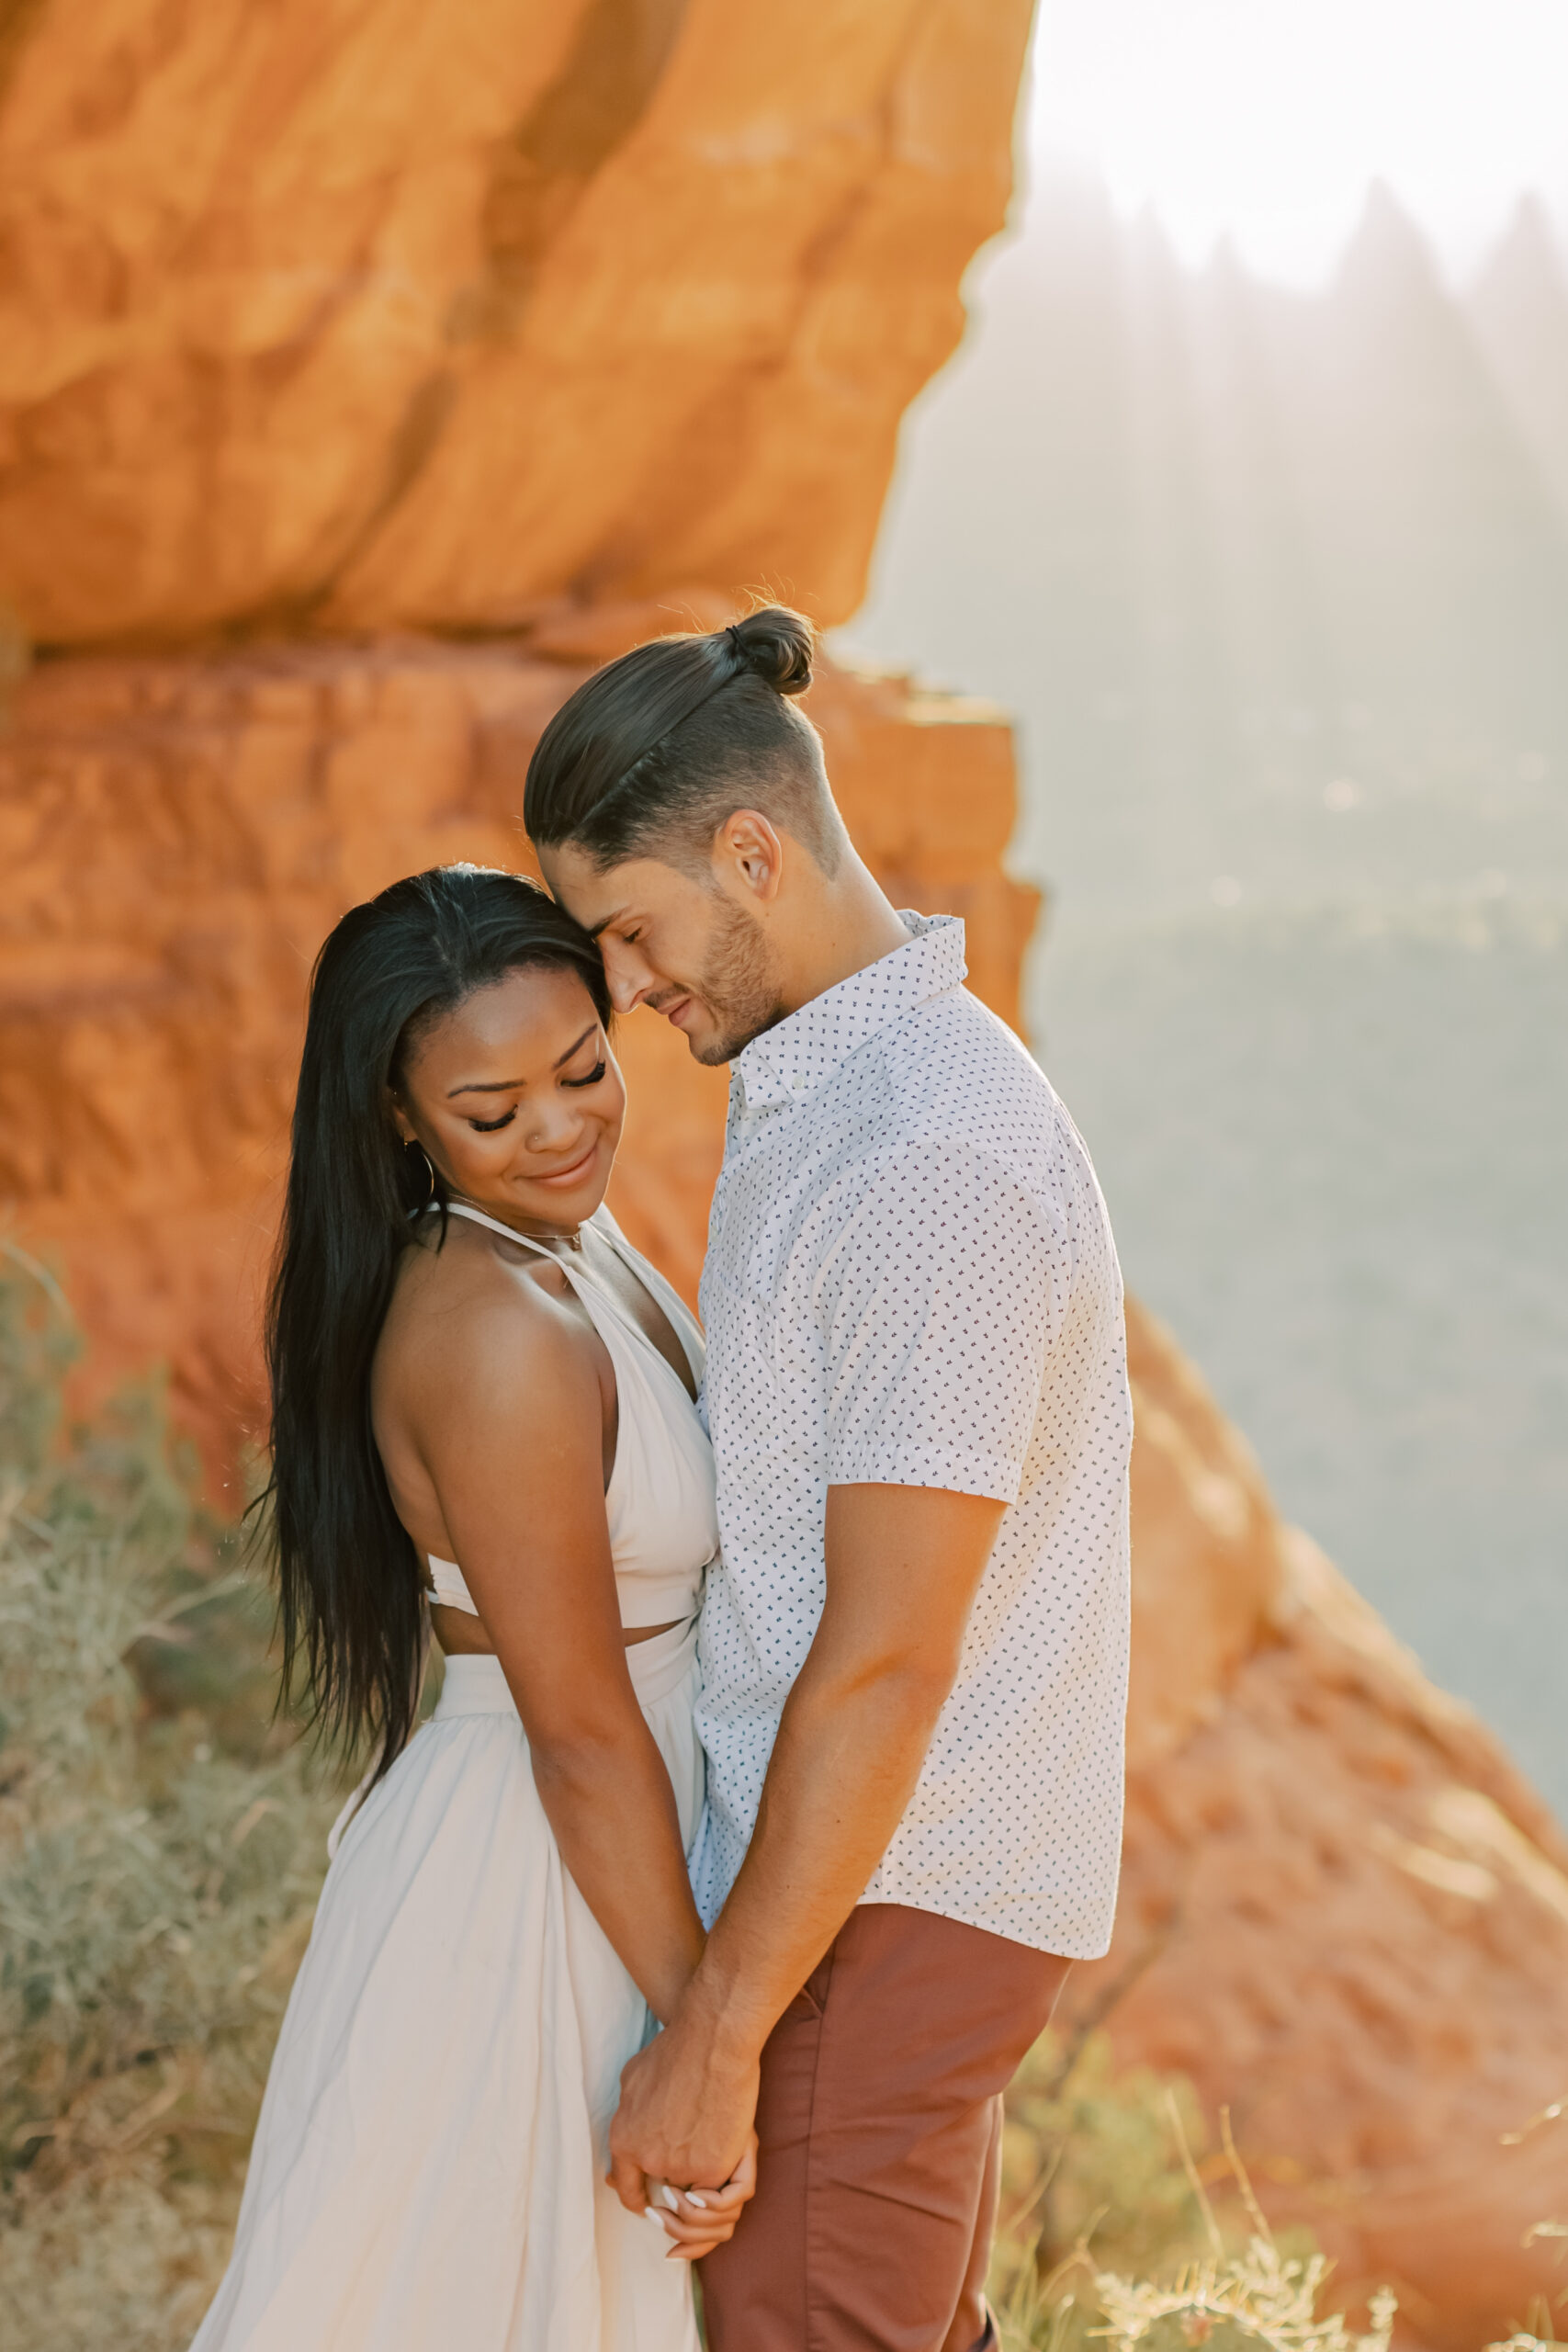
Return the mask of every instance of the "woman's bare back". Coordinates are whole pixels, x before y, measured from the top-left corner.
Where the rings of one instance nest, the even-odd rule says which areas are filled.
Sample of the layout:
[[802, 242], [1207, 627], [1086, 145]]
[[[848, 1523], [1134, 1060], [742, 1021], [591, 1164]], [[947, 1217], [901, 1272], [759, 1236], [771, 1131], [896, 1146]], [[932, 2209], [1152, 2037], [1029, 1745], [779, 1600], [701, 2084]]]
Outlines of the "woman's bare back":
[[[392, 1298], [378, 1343], [371, 1377], [372, 1426], [395, 1510], [422, 1559], [457, 1557], [425, 1442], [429, 1403], [438, 1384], [444, 1407], [461, 1397], [465, 1384], [489, 1386], [482, 1334], [515, 1318], [546, 1323], [592, 1373], [598, 1394], [604, 1487], [609, 1487], [619, 1429], [615, 1374], [609, 1352], [558, 1259], [454, 1216], [442, 1223], [432, 1216], [399, 1264]], [[686, 1355], [661, 1308], [615, 1252], [601, 1243], [594, 1270], [693, 1394]], [[447, 1654], [493, 1654], [494, 1645], [479, 1616], [433, 1602], [430, 1619], [438, 1642]], [[651, 1638], [667, 1626], [627, 1629], [627, 1644]], [[526, 1394], [520, 1397], [520, 1431], [527, 1422]]]

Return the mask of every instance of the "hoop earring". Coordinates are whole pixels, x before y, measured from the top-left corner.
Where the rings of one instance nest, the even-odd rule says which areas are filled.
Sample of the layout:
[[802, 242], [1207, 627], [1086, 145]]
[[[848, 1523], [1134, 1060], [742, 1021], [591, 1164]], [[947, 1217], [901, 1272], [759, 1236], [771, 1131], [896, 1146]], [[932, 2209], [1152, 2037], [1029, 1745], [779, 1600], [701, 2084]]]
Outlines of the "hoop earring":
[[434, 1167], [423, 1148], [417, 1139], [411, 1139], [404, 1145], [405, 1161], [410, 1154], [417, 1153], [424, 1165], [428, 1181], [428, 1188], [423, 1201], [417, 1204], [422, 1207], [427, 1205], [435, 1197], [436, 1181]]

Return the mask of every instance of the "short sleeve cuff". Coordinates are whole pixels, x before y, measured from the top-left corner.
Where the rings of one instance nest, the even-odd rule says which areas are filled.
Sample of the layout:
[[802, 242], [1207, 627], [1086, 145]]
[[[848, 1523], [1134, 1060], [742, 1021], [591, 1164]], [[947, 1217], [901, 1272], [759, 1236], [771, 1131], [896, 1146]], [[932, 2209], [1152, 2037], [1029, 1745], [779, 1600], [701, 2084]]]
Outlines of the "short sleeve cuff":
[[1021, 1479], [1021, 1466], [997, 1455], [977, 1452], [907, 1444], [894, 1446], [834, 1449], [829, 1453], [828, 1485], [880, 1484], [933, 1488], [998, 1499], [1010, 1506], [1017, 1500]]

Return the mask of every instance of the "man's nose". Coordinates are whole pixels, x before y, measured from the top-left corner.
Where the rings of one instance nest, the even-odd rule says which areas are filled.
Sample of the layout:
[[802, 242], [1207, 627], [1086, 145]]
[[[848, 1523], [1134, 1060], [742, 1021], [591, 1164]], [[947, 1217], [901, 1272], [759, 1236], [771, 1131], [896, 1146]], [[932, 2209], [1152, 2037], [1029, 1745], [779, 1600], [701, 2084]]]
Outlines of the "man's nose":
[[605, 937], [601, 943], [607, 980], [615, 1012], [623, 1016], [629, 1013], [651, 993], [657, 984], [656, 977], [642, 957], [626, 943]]

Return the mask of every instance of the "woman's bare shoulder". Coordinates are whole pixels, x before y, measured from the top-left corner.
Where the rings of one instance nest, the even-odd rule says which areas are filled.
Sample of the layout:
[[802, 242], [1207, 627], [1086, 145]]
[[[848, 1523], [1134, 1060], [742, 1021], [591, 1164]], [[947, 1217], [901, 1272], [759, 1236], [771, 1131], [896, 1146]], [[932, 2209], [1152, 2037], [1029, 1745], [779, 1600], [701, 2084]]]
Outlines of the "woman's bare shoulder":
[[532, 1397], [564, 1378], [571, 1387], [594, 1374], [589, 1337], [566, 1308], [567, 1278], [542, 1261], [536, 1273], [521, 1246], [514, 1251], [482, 1230], [452, 1219], [445, 1235], [419, 1233], [400, 1262], [378, 1352], [378, 1380], [405, 1391], [411, 1383], [445, 1408], [515, 1404], [521, 1392]]

